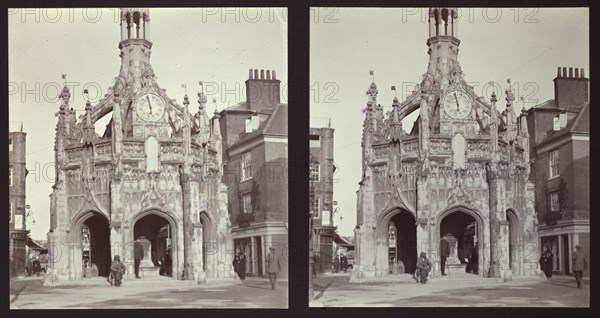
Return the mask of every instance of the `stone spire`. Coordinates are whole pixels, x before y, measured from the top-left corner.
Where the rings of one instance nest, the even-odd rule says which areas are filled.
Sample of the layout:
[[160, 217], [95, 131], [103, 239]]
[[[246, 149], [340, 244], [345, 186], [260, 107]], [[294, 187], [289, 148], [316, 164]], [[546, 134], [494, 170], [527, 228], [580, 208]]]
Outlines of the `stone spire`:
[[192, 123], [190, 119], [189, 112], [189, 106], [190, 102], [187, 94], [185, 94], [183, 104], [184, 105], [183, 110], [183, 152], [184, 156], [189, 155], [191, 151], [191, 125]]
[[392, 107], [392, 111], [391, 111], [389, 116], [390, 134], [390, 142], [399, 142], [403, 135], [402, 124], [402, 117], [400, 113], [400, 104], [396, 96], [393, 101]]
[[458, 38], [458, 12], [456, 8], [430, 8], [429, 13], [429, 36], [427, 43], [429, 48], [428, 53], [430, 56], [427, 73], [433, 77], [432, 83], [438, 83], [440, 88], [443, 90], [450, 84], [460, 79], [462, 75], [457, 57], [460, 41]]
[[511, 85], [511, 80], [507, 79], [508, 87], [505, 92], [506, 94], [506, 108], [503, 113], [503, 118], [505, 122], [504, 123], [506, 128], [506, 132], [504, 137], [505, 141], [510, 143], [514, 142], [518, 132], [517, 121], [517, 117], [514, 111], [513, 107], [513, 103], [515, 99], [514, 93], [513, 93]]
[[210, 130], [208, 118], [206, 111], [206, 104], [207, 100], [206, 95], [202, 92], [198, 93], [198, 98], [199, 108], [197, 113], [195, 116], [194, 120], [196, 124], [198, 132], [196, 136], [196, 142], [202, 145], [206, 145], [209, 141], [210, 135]]
[[59, 112], [57, 113], [58, 119], [56, 127], [55, 142], [55, 180], [58, 181], [62, 165], [66, 155], [64, 151], [66, 146], [66, 139], [68, 132], [68, 118], [70, 93], [69, 88], [65, 85], [60, 95], [59, 95], [61, 102], [59, 108]]
[[85, 113], [82, 126], [83, 134], [83, 143], [85, 146], [94, 144], [96, 137], [95, 129], [94, 124], [92, 118], [92, 106], [89, 100], [87, 100], [85, 109]]
[[376, 105], [376, 100], [378, 92], [375, 82], [372, 82], [369, 88], [366, 92], [368, 99], [366, 108], [363, 110], [365, 113], [365, 118], [363, 124], [363, 129], [362, 146], [363, 150], [362, 155], [363, 164], [369, 159], [371, 151], [371, 147], [373, 142], [374, 124], [374, 113]]

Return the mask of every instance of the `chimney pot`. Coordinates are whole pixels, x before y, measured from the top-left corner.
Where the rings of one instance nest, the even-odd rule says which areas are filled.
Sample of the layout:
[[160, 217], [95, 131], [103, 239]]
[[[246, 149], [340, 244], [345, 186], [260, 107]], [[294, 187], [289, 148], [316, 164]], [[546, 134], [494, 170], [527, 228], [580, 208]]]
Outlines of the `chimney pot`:
[[[276, 71], [274, 70], [272, 70], [272, 79], [275, 80], [276, 80]], [[583, 68], [582, 70], [582, 75], [583, 73]]]
[[252, 69], [250, 69], [249, 72], [249, 79], [253, 79]]
[[260, 78], [261, 80], [265, 79], [264, 72], [264, 70], [261, 70], [260, 74]]
[[584, 68], [581, 68], [581, 75], [580, 73], [581, 77], [581, 78], [585, 78]]
[[558, 67], [557, 73], [557, 77], [561, 77], [561, 67]]
[[579, 78], [580, 77], [579, 74], [579, 68], [575, 68], [574, 70], [574, 74], [575, 78]]
[[562, 74], [563, 72], [562, 76], [564, 77], [567, 77], [567, 67], [563, 67], [563, 71]]
[[254, 79], [259, 79], [258, 70], [259, 69], [255, 69], [254, 72]]
[[571, 66], [569, 69], [569, 78], [572, 78], [573, 76], [573, 69]]
[[267, 70], [266, 73], [266, 79], [269, 80], [271, 79], [270, 70]]

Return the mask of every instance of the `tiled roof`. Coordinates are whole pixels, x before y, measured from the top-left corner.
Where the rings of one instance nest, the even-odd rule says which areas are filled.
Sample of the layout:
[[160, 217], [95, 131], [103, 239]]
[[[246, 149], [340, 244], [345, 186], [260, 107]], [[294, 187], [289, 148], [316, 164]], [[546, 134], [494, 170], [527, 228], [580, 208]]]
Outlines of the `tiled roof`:
[[[558, 131], [551, 131], [546, 138], [541, 141], [536, 147], [537, 148], [548, 144], [565, 136], [575, 132], [580, 133], [589, 133], [589, 102], [583, 105], [579, 110], [575, 116], [570, 118], [567, 123], [566, 127]], [[569, 109], [568, 112], [574, 111], [573, 109]]]
[[252, 139], [260, 135], [283, 135], [287, 136], [287, 124], [288, 104], [278, 104], [272, 109], [264, 109], [257, 112], [260, 114], [269, 115], [269, 118], [261, 123], [258, 129], [250, 133], [243, 133], [239, 140], [233, 144], [227, 149], [231, 149], [238, 146], [243, 144]]

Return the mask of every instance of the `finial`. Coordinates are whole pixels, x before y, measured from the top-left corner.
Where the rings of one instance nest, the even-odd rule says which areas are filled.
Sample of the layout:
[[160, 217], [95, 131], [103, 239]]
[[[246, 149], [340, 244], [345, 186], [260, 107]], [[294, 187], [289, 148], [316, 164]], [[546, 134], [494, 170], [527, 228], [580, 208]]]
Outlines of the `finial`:
[[507, 106], [510, 107], [512, 106], [512, 102], [513, 102], [515, 98], [511, 88], [511, 79], [509, 78], [507, 79], [508, 87], [506, 91], [506, 96]]
[[372, 77], [372, 82], [374, 83], [375, 82], [374, 77], [374, 70], [370, 70], [370, 74]]
[[187, 93], [186, 93], [184, 97], [184, 99], [183, 103], [186, 107], [186, 109], [189, 104], [189, 99]]
[[181, 84], [181, 88], [183, 88], [186, 96], [187, 96], [187, 84], [183, 83], [185, 84]]
[[395, 96], [394, 99], [396, 102], [397, 100], [397, 95], [396, 86], [391, 86], [391, 90], [394, 91]]

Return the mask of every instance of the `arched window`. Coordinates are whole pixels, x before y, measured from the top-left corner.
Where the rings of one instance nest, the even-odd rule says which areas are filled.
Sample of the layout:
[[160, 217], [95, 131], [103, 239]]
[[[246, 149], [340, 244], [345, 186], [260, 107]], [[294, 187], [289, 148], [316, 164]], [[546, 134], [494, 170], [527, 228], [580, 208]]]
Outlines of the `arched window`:
[[453, 159], [455, 168], [465, 168], [466, 159], [465, 156], [465, 139], [463, 135], [461, 134], [457, 134], [453, 137], [452, 141]]
[[158, 142], [156, 138], [152, 136], [149, 136], [145, 143], [146, 163], [146, 172], [159, 172], [159, 146]]

